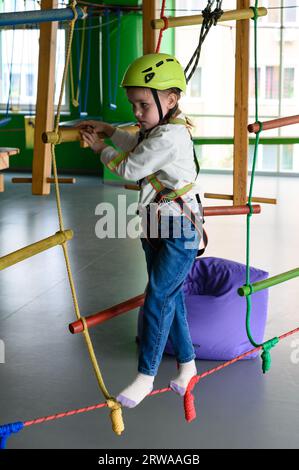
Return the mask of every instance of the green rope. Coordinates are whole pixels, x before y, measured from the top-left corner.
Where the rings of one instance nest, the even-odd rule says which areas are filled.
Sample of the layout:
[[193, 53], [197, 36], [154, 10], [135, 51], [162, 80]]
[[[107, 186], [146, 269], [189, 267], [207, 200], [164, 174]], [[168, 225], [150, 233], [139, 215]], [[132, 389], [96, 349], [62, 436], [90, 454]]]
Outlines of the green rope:
[[263, 373], [266, 373], [269, 369], [270, 371], [271, 364], [271, 360], [270, 349], [276, 345], [279, 341], [279, 337], [275, 337], [271, 339], [263, 344], [263, 351], [261, 355], [262, 361], [262, 367]]
[[253, 211], [252, 206], [252, 198], [254, 182], [260, 137], [260, 133], [262, 132], [262, 124], [259, 120], [258, 82], [258, 65], [257, 55], [258, 57], [257, 38], [258, 0], [255, 0], [255, 6], [251, 7], [254, 12], [254, 51], [255, 73], [255, 121], [259, 123], [259, 130], [256, 134], [255, 140], [254, 153], [252, 165], [252, 172], [251, 176], [248, 200], [247, 204], [250, 209], [246, 219], [246, 286], [250, 289], [250, 294], [246, 296], [246, 330], [248, 338], [254, 347], [262, 347], [263, 351], [261, 356], [262, 360], [262, 369], [264, 373], [270, 369], [271, 363], [270, 349], [278, 343], [278, 338], [274, 338], [264, 343], [259, 344], [255, 342], [251, 333], [250, 323], [251, 313], [251, 306], [252, 308], [251, 300], [252, 286], [250, 280], [250, 243], [251, 223], [251, 219]]

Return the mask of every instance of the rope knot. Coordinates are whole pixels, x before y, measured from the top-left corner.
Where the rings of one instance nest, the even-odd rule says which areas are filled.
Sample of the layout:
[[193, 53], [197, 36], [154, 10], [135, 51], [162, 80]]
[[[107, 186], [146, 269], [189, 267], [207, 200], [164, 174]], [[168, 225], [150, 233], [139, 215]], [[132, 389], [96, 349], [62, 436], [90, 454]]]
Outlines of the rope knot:
[[248, 288], [249, 292], [248, 294], [246, 293], [245, 295], [249, 296], [252, 295], [253, 291], [253, 288], [251, 283], [249, 282], [244, 285]]
[[257, 6], [250, 6], [249, 8], [253, 10], [253, 12], [254, 16], [251, 19], [255, 21], [257, 20], [259, 16], [258, 14], [258, 10]]
[[73, 98], [72, 100], [72, 104], [74, 107], [78, 107], [79, 105], [79, 101], [77, 99]]
[[260, 134], [263, 130], [263, 123], [261, 121], [257, 120], [256, 122], [259, 126], [259, 128], [257, 132], [256, 133], [256, 134]]
[[23, 429], [24, 425], [23, 422], [16, 422], [14, 423], [10, 423], [0, 426], [0, 449], [5, 449], [6, 441], [10, 436], [12, 433], [16, 433]]
[[124, 425], [122, 415], [121, 403], [117, 402], [115, 398], [111, 397], [106, 400], [107, 405], [110, 409], [110, 416], [112, 423], [112, 428], [114, 432], [118, 435], [121, 435], [124, 430]]
[[78, 14], [76, 8], [77, 3], [76, 0], [72, 0], [69, 6], [73, 10], [74, 18], [72, 20], [74, 24], [76, 22], [78, 18]]
[[251, 202], [248, 202], [247, 205], [249, 208], [248, 218], [249, 217], [251, 217], [253, 213], [253, 208]]
[[216, 26], [218, 21], [222, 15], [223, 14], [223, 10], [220, 8], [216, 8], [213, 13], [213, 25]]
[[51, 144], [53, 145], [57, 145], [61, 143], [61, 139], [62, 137], [61, 133], [58, 129], [54, 129], [51, 133]]
[[271, 360], [270, 349], [274, 347], [279, 341], [279, 337], [275, 337], [270, 340], [264, 343], [262, 347], [263, 351], [261, 355], [262, 361], [262, 369], [264, 374], [271, 369]]
[[159, 19], [163, 20], [164, 24], [163, 28], [161, 28], [161, 31], [164, 31], [168, 29], [169, 25], [168, 17], [164, 16], [160, 16], [162, 17]]

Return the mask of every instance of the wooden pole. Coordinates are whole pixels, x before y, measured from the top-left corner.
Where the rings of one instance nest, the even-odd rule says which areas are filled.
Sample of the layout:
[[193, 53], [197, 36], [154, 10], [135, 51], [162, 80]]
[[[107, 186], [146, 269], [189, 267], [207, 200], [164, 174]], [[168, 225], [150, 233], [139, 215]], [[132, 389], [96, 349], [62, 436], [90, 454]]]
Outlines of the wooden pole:
[[[39, 53], [38, 76], [35, 128], [34, 143], [32, 174], [32, 194], [37, 195], [46, 195], [50, 193], [50, 184], [46, 181], [51, 175], [51, 150], [50, 145], [45, 145], [42, 141], [41, 137], [42, 133], [45, 129], [53, 129], [54, 121], [54, 95], [55, 73], [56, 41], [58, 22], [51, 22], [49, 23], [44, 23], [40, 25]], [[58, 0], [41, 0], [41, 9], [50, 9], [57, 8], [58, 4]]]
[[143, 54], [154, 53], [156, 46], [158, 38], [158, 29], [153, 29], [151, 25], [151, 21], [155, 19], [158, 15], [158, 11], [160, 10], [160, 0], [143, 0], [142, 4], [143, 16]]
[[[249, 78], [249, 19], [236, 22], [236, 42], [235, 65], [235, 95], [234, 118], [234, 139], [233, 162], [233, 193], [234, 197], [233, 202], [234, 205], [241, 205], [246, 204], [247, 198], [247, 184], [248, 162], [248, 135], [247, 131], [248, 117]], [[249, 0], [237, 0], [237, 9], [249, 9]]]
[[[299, 123], [299, 115], [293, 115], [295, 116], [291, 116], [275, 119], [268, 121], [262, 122], [262, 130], [267, 130], [279, 128], [285, 126], [297, 124]], [[260, 124], [261, 123], [258, 122], [251, 124], [248, 125], [248, 131], [251, 133], [257, 133], [260, 129]]]
[[[12, 148], [0, 147], [0, 171], [4, 169], [5, 169], [9, 168], [9, 157], [13, 155], [15, 155], [19, 153], [19, 149], [15, 148]], [[4, 192], [4, 177], [1, 173], [0, 176], [0, 192]]]
[[[12, 183], [17, 184], [32, 183], [32, 178], [17, 177], [13, 177], [11, 181]], [[69, 178], [65, 177], [60, 177], [59, 176], [58, 181], [60, 184], [74, 184], [76, 183], [76, 179], [71, 177]], [[47, 183], [51, 183], [49, 184], [55, 183], [55, 178], [47, 178]]]
[[[233, 205], [231, 206], [211, 206], [203, 207], [203, 213], [204, 217], [213, 216], [239, 215], [245, 215], [249, 213], [250, 209], [248, 205], [239, 206], [235, 206]], [[261, 206], [259, 205], [252, 205], [252, 213], [255, 214], [259, 214], [261, 211]]]
[[67, 230], [58, 232], [52, 236], [49, 237], [27, 246], [0, 258], [0, 271], [26, 259], [35, 255], [51, 248], [59, 244], [62, 244], [69, 240], [73, 238], [73, 230]]
[[[170, 17], [167, 16], [168, 22], [168, 28], [187, 26], [202, 24], [203, 20], [203, 15], [190, 15], [192, 16]], [[254, 13], [252, 9], [248, 8], [243, 8], [245, 9], [240, 9], [228, 11], [223, 13], [218, 22], [222, 22], [226, 21], [237, 20], [249, 19], [254, 17]], [[156, 19], [151, 21], [152, 28], [157, 29], [162, 29], [164, 26], [164, 21], [160, 19]], [[258, 16], [267, 16], [267, 9], [263, 7], [258, 8]]]
[[[84, 318], [88, 327], [89, 328], [106, 321], [114, 317], [122, 314], [139, 307], [144, 304], [145, 294], [142, 294], [135, 297], [116, 305]], [[71, 333], [75, 334], [83, 331], [83, 324], [81, 319], [69, 324], [69, 329]]]
[[[41, 10], [25, 11], [9, 12], [0, 14], [0, 27], [1, 29], [6, 26], [13, 26], [34, 24], [46, 22], [59, 21], [71, 21], [74, 17], [74, 11], [70, 8], [64, 8], [51, 10], [46, 10], [46, 7]], [[79, 19], [85, 18], [86, 14], [83, 8], [76, 6], [76, 11]]]
[[[204, 197], [207, 198], [215, 199], [228, 200], [234, 200], [234, 195], [221, 194], [213, 193], [204, 193]], [[271, 204], [277, 204], [277, 200], [274, 198], [254, 197], [251, 198], [252, 202], [262, 203]], [[248, 200], [247, 196], [246, 198], [246, 202]]]
[[289, 280], [299, 276], [299, 268], [294, 269], [280, 274], [254, 283], [249, 286], [244, 285], [238, 289], [238, 294], [241, 296], [247, 296], [259, 291], [273, 286], [278, 284]]
[[[83, 147], [84, 142], [82, 139], [80, 129], [75, 127], [69, 127], [63, 126], [59, 128], [57, 135], [54, 131], [43, 132], [41, 138], [44, 143], [52, 143], [59, 144], [67, 142], [71, 142], [80, 141]], [[135, 125], [126, 125], [118, 127], [121, 129], [128, 132], [135, 133], [139, 131], [139, 127]], [[98, 136], [103, 139], [108, 137], [103, 133], [98, 133]]]

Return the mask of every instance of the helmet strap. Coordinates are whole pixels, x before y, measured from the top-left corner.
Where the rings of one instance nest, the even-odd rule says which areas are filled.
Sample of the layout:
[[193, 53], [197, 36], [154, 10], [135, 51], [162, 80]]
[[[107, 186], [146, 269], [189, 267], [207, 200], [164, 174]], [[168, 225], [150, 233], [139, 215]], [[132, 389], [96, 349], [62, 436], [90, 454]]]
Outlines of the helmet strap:
[[159, 117], [159, 125], [163, 119], [163, 114], [161, 105], [157, 90], [155, 89], [151, 88], [152, 94], [154, 98], [156, 105], [158, 109]]

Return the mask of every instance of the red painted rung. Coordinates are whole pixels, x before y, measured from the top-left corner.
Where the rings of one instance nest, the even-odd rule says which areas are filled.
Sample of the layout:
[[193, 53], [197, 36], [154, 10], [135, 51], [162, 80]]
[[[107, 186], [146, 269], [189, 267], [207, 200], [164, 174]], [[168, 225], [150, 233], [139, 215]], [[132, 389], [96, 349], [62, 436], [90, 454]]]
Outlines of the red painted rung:
[[[248, 205], [243, 205], [235, 206], [231, 205], [229, 206], [212, 206], [204, 207], [203, 210], [204, 217], [212, 216], [233, 215], [244, 215], [249, 213], [250, 209]], [[252, 205], [252, 212], [255, 214], [259, 214], [261, 211], [261, 206], [259, 205]]]
[[[281, 118], [276, 119], [264, 122], [262, 122], [262, 130], [268, 130], [282, 127], [299, 123], [299, 115], [295, 115], [293, 116], [292, 116]], [[260, 123], [258, 122], [254, 122], [256, 123], [249, 124], [247, 128], [250, 133], [256, 133], [260, 131]]]
[[[85, 317], [86, 323], [88, 328], [92, 327], [96, 325], [104, 322], [114, 317], [139, 307], [143, 305], [145, 296], [145, 294], [141, 294], [126, 301], [87, 317]], [[82, 332], [84, 328], [81, 319], [69, 324], [69, 331], [74, 334]]]

